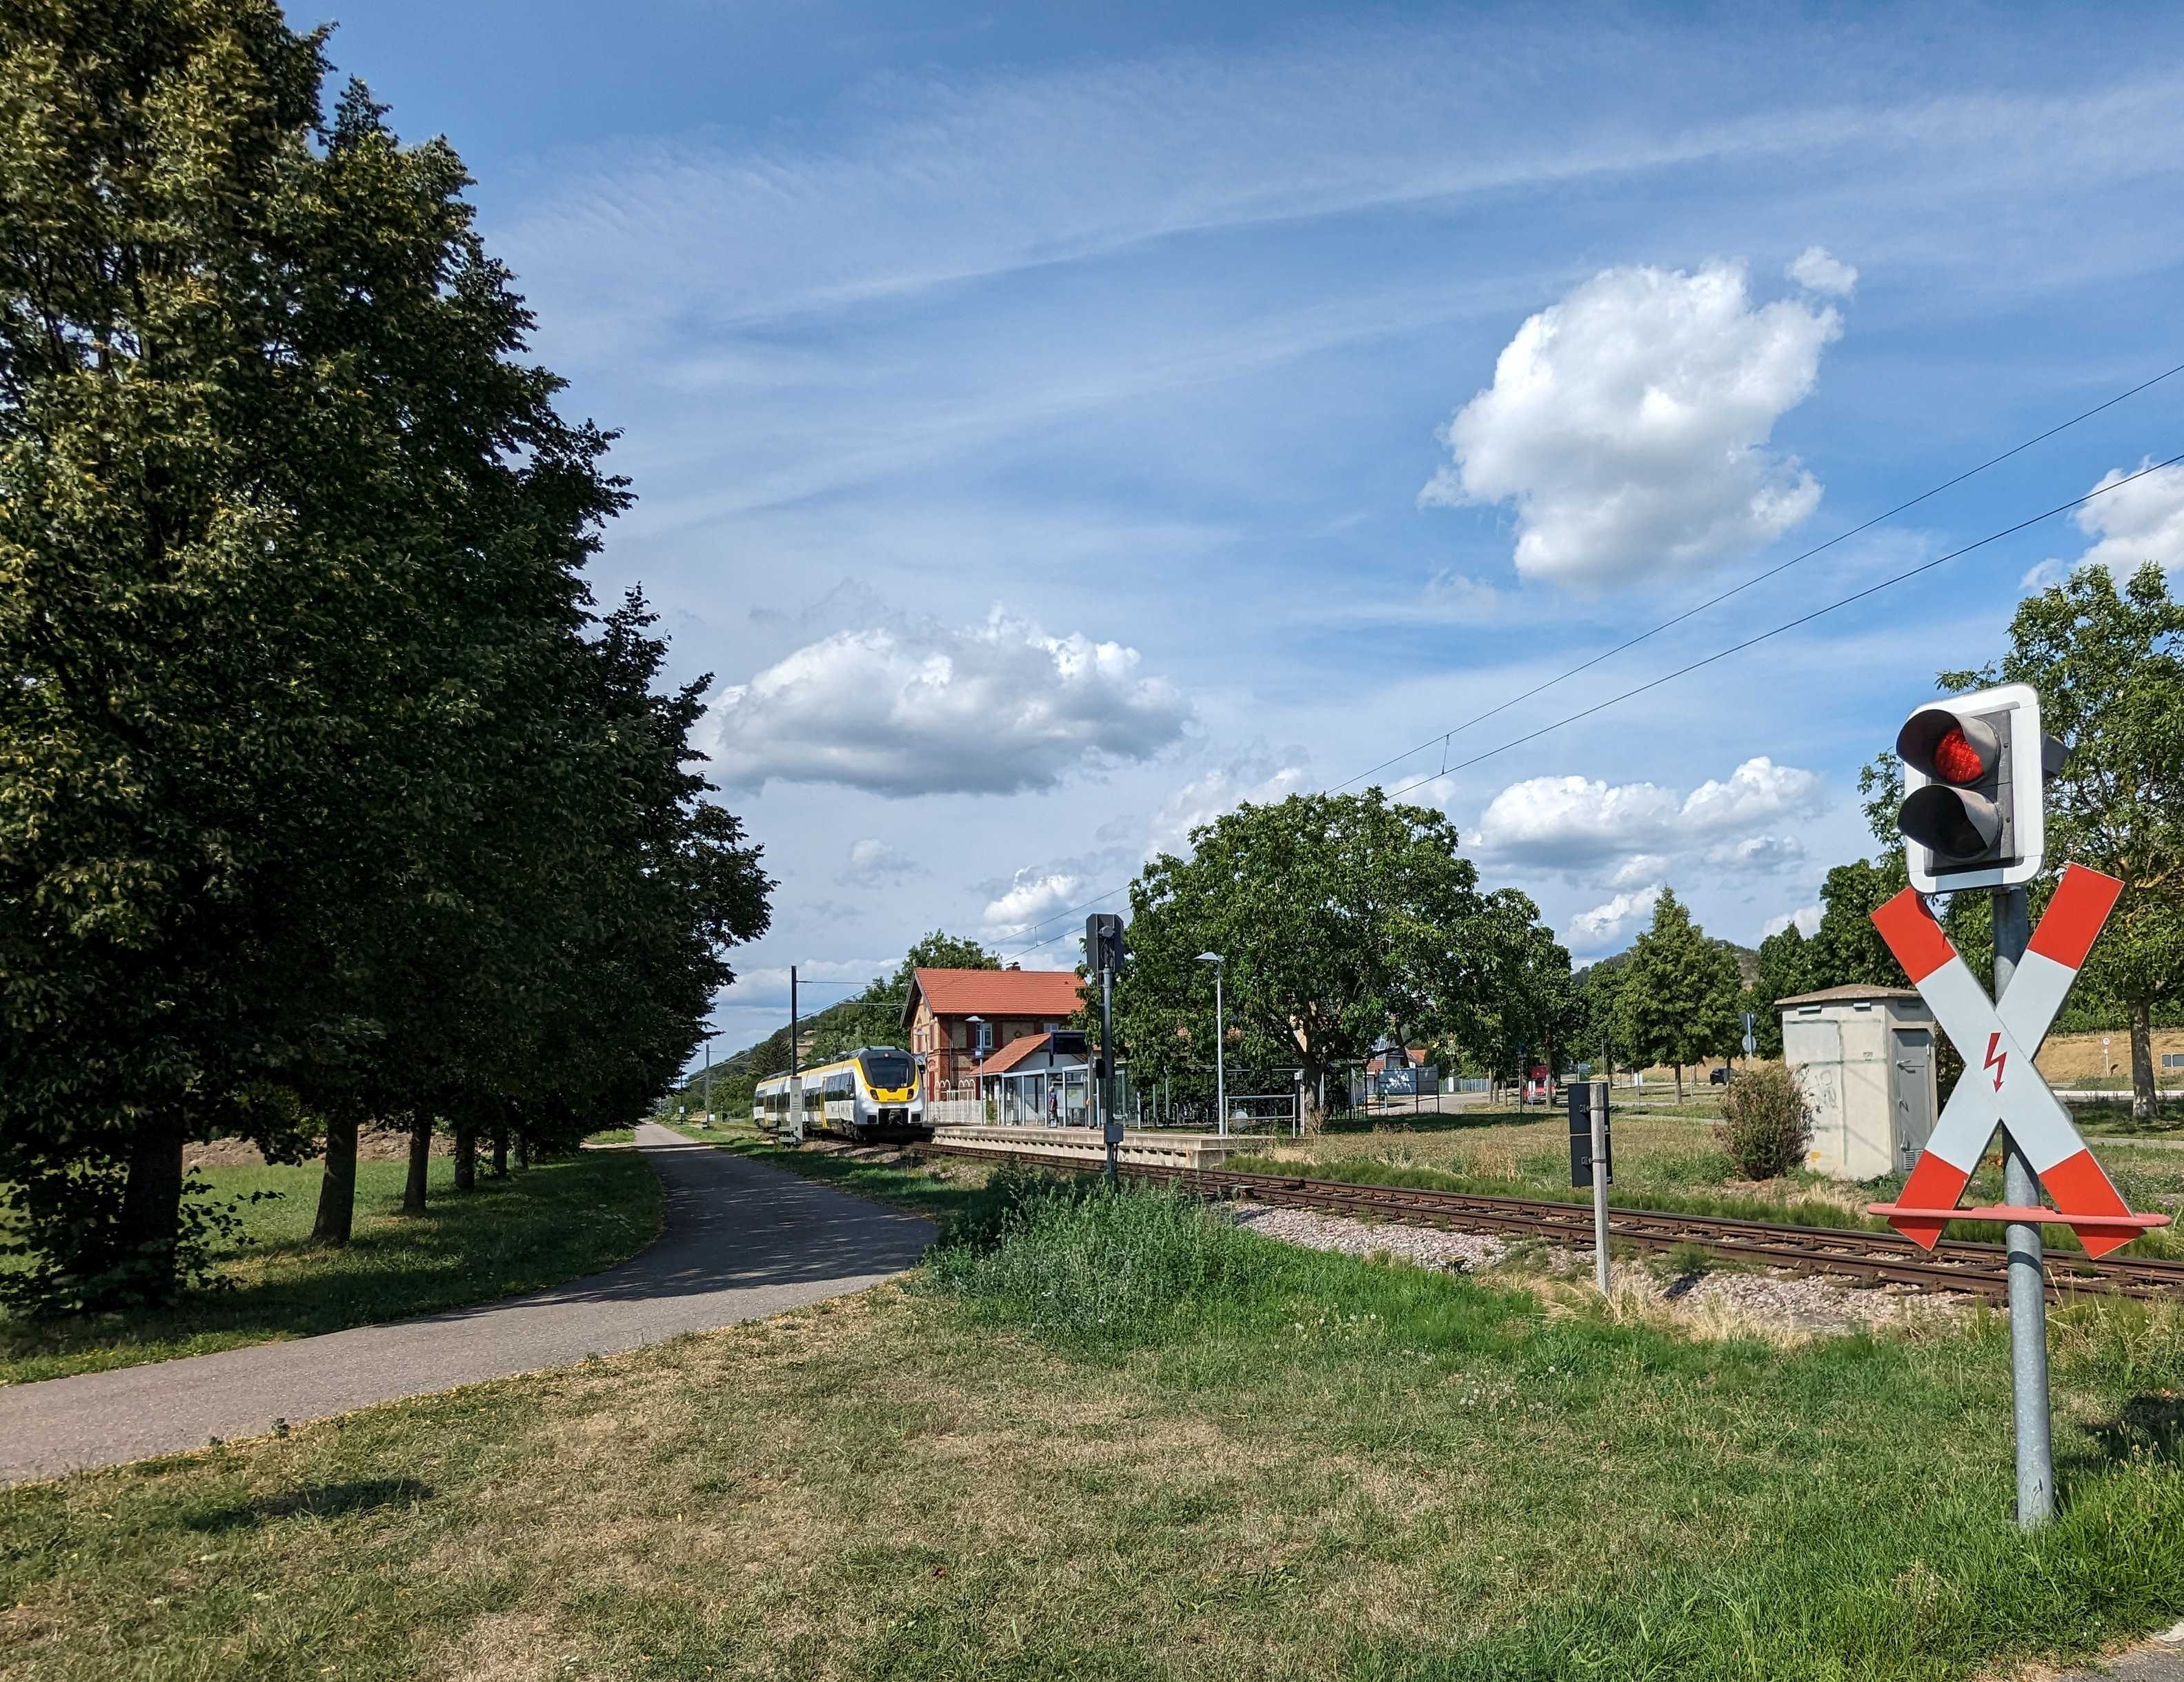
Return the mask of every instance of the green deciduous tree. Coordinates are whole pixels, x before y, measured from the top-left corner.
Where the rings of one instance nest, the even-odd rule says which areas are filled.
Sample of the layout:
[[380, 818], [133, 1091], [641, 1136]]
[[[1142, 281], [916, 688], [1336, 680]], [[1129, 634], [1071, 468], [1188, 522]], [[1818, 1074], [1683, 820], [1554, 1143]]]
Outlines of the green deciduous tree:
[[1758, 948], [1758, 973], [1746, 1005], [1754, 1016], [1754, 1031], [1758, 1055], [1780, 1058], [1783, 1050], [1780, 1016], [1775, 1007], [1779, 1000], [1819, 989], [1814, 951], [1795, 922], [1763, 940]]
[[1736, 1009], [1742, 983], [1736, 957], [1726, 947], [1708, 938], [1670, 888], [1663, 888], [1654, 907], [1652, 926], [1634, 942], [1617, 990], [1618, 1040], [1638, 1062], [1663, 1062], [1674, 1067], [1679, 1101], [1683, 1096], [1683, 1068], [1712, 1055], [1726, 1055], [1737, 1044], [1741, 1032]]
[[2136, 1116], [2150, 1120], [2155, 1103], [2149, 1021], [2154, 1005], [2184, 992], [2184, 604], [2171, 596], [2163, 570], [2148, 563], [2120, 585], [2107, 568], [2088, 567], [2020, 603], [2009, 627], [2009, 649], [1996, 666], [1942, 674], [1943, 689], [1961, 692], [2000, 681], [2029, 682], [2041, 696], [2044, 727], [2064, 740], [2070, 751], [2060, 773], [2049, 780], [2048, 855], [2053, 865], [2078, 862], [2120, 877], [2125, 891], [2087, 965], [2086, 983], [2121, 1004], [2129, 1024]]
[[1391, 804], [1377, 790], [1361, 795], [1296, 794], [1274, 805], [1245, 805], [1192, 832], [1190, 855], [1156, 857], [1131, 886], [1130, 961], [1116, 993], [1118, 1033], [1141, 1083], [1167, 1074], [1185, 1092], [1211, 1086], [1214, 970], [1199, 955], [1216, 951], [1226, 958], [1224, 996], [1233, 1066], [1263, 1072], [1302, 1067], [1308, 1104], [1316, 1106], [1324, 1078], [1342, 1064], [1361, 1061], [1384, 1033], [1412, 1042], [1452, 1037], [1466, 1045], [1488, 1045], [1502, 1033], [1495, 1010], [1534, 1008], [1497, 995], [1495, 979], [1547, 960], [1513, 931], [1522, 895], [1490, 905], [1478, 891], [1476, 866], [1458, 855], [1455, 829], [1437, 812]]
[[344, 1237], [356, 1122], [366, 1116], [446, 1118], [465, 1141], [517, 1124], [543, 1141], [667, 1078], [690, 1046], [725, 944], [763, 926], [766, 883], [733, 819], [703, 803], [683, 768], [695, 694], [652, 695], [659, 663], [634, 618], [593, 622], [581, 572], [627, 493], [600, 465], [608, 437], [557, 415], [558, 379], [521, 359], [531, 317], [475, 233], [461, 163], [443, 142], [404, 148], [359, 86], [322, 118], [320, 36], [293, 33], [265, 0], [55, 0], [0, 14], [0, 1171], [40, 1264], [25, 1274], [51, 1303], [166, 1295], [190, 1261], [181, 1161], [188, 1139], [227, 1131], [292, 1157], [323, 1116], [331, 1148], [321, 1234]]

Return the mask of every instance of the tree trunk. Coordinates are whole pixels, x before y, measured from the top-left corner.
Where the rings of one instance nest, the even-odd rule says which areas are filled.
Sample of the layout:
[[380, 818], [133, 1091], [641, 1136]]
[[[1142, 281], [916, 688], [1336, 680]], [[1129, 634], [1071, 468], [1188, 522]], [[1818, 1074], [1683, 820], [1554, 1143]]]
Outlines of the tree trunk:
[[476, 1186], [477, 1152], [476, 1128], [472, 1122], [463, 1121], [457, 1123], [454, 1134], [454, 1185], [457, 1192], [465, 1194], [474, 1191]]
[[402, 1205], [404, 1213], [420, 1214], [425, 1212], [433, 1120], [428, 1111], [421, 1110], [413, 1114], [410, 1129], [407, 1177]]
[[125, 1189], [119, 1219], [117, 1258], [131, 1266], [132, 1278], [122, 1289], [129, 1295], [155, 1301], [170, 1300], [178, 1289], [177, 1262], [186, 1133], [181, 1126], [153, 1121], [142, 1123], [132, 1136]]
[[345, 1245], [352, 1236], [359, 1127], [356, 1112], [343, 1108], [328, 1116], [323, 1172], [312, 1236], [315, 1242], [332, 1245]]
[[2155, 1078], [2150, 1038], [2150, 1000], [2142, 998], [2131, 1001], [2127, 1005], [2133, 1089], [2131, 1111], [2134, 1121], [2149, 1124], [2156, 1119], [2157, 1104]]
[[1685, 1101], [1683, 1072], [1684, 1066], [1680, 1063], [1674, 1065], [1676, 1098], [1675, 1101], [1680, 1107]]
[[531, 1145], [527, 1133], [519, 1128], [516, 1132], [515, 1139], [515, 1166], [520, 1170], [528, 1170], [532, 1165], [531, 1156]]
[[505, 1178], [509, 1172], [509, 1129], [505, 1121], [496, 1124], [493, 1130], [493, 1153], [491, 1173], [493, 1178]]

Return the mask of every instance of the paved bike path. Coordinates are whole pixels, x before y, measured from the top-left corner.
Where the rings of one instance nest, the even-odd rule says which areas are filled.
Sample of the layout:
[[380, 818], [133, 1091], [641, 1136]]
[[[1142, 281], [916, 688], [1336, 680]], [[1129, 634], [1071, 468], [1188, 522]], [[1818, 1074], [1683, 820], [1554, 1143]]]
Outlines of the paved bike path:
[[664, 1181], [663, 1235], [644, 1252], [610, 1270], [541, 1292], [406, 1321], [0, 1389], [0, 1484], [202, 1446], [213, 1436], [242, 1438], [378, 1402], [541, 1369], [766, 1316], [867, 1287], [914, 1265], [933, 1234], [930, 1223], [694, 1142], [649, 1122], [637, 1128], [637, 1144]]

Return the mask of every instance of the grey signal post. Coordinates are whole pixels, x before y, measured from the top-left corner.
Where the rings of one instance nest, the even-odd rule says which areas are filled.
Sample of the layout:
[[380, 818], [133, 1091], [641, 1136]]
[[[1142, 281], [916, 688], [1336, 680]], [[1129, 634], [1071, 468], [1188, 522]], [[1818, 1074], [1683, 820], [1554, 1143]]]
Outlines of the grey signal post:
[[[2013, 1406], [2018, 1495], [2017, 1516], [2020, 1529], [2035, 1529], [2053, 1519], [2055, 1506], [2042, 1234], [2038, 1224], [2012, 1223], [2005, 1226], [2005, 1248], [2011, 1332]], [[2016, 886], [1993, 889], [1994, 996], [1998, 1005], [2029, 943], [2029, 909], [2025, 888]], [[2004, 1202], [2014, 1207], [2036, 1207], [2041, 1200], [2040, 1183], [2024, 1152], [2004, 1126], [2001, 1131], [2004, 1169]]]
[[[2026, 887], [2044, 863], [2045, 777], [2061, 769], [2065, 749], [2042, 731], [2038, 693], [2029, 685], [2010, 684], [1949, 699], [1913, 713], [1898, 734], [1897, 751], [1905, 767], [1906, 795], [1898, 816], [1911, 885], [1925, 894], [1992, 888], [1995, 951], [1993, 998], [1998, 1005], [2030, 941]], [[2037, 1223], [2011, 1223], [2005, 1226], [2019, 1525], [2032, 1530], [2052, 1520], [2055, 1507], [2042, 1234]], [[2001, 1128], [2006, 1205], [2032, 1208], [2040, 1203], [2040, 1181], [2006, 1125]]]
[[1225, 1105], [1225, 1026], [1223, 1008], [1223, 985], [1225, 971], [1225, 955], [1211, 952], [1199, 954], [1199, 961], [1214, 963], [1216, 970], [1217, 1133], [1224, 1137], [1228, 1131], [1228, 1116]]
[[1112, 991], [1116, 974], [1127, 957], [1123, 918], [1113, 913], [1100, 913], [1087, 917], [1084, 943], [1088, 966], [1098, 972], [1100, 983], [1100, 1046], [1098, 1098], [1106, 1158], [1106, 1172], [1111, 1189], [1119, 1181], [1118, 1154], [1124, 1128], [1117, 1097], [1118, 1061], [1112, 1024]]
[[1571, 1082], [1566, 1089], [1570, 1117], [1572, 1143], [1572, 1183], [1574, 1187], [1591, 1186], [1593, 1194], [1596, 1284], [1604, 1296], [1610, 1289], [1610, 1268], [1607, 1244], [1607, 1189], [1612, 1179], [1612, 1158], [1608, 1118], [1609, 1084], [1608, 1081]]
[[804, 1139], [802, 1106], [802, 1086], [799, 1043], [798, 967], [792, 965], [790, 968], [791, 995], [791, 1062], [787, 1128], [792, 1142], [800, 1144]]

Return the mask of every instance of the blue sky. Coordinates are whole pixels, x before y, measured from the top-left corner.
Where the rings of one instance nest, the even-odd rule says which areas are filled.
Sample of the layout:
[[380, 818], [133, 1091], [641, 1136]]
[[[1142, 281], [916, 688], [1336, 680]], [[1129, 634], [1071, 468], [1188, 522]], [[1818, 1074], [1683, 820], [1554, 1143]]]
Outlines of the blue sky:
[[[673, 636], [677, 673], [716, 679], [704, 745], [780, 880], [775, 924], [716, 1012], [727, 1050], [779, 1025], [792, 962], [826, 1003], [938, 925], [1061, 966], [1086, 901], [1234, 800], [1337, 783], [2183, 359], [2175, 304], [2184, 246], [2184, 17], [2171, 8], [1903, 8], [1568, 9], [873, 6], [671, 0], [623, 6], [382, 0], [337, 14], [336, 64], [369, 81], [406, 136], [446, 133], [472, 167], [484, 231], [538, 312], [538, 354], [571, 381], [568, 407], [624, 432], [615, 460], [640, 495], [599, 568], [603, 598], [641, 580]], [[1814, 904], [1826, 868], [1866, 849], [1854, 778], [1942, 667], [1987, 660], [2025, 582], [2091, 558], [2184, 564], [2184, 469], [2169, 469], [1801, 630], [1444, 777], [1440, 742], [1378, 774], [1448, 810], [1490, 883], [1524, 886], [1583, 961], [1627, 944], [1663, 882], [1740, 942]], [[2184, 375], [1450, 740], [1454, 765], [1886, 576], [2184, 450]]]

